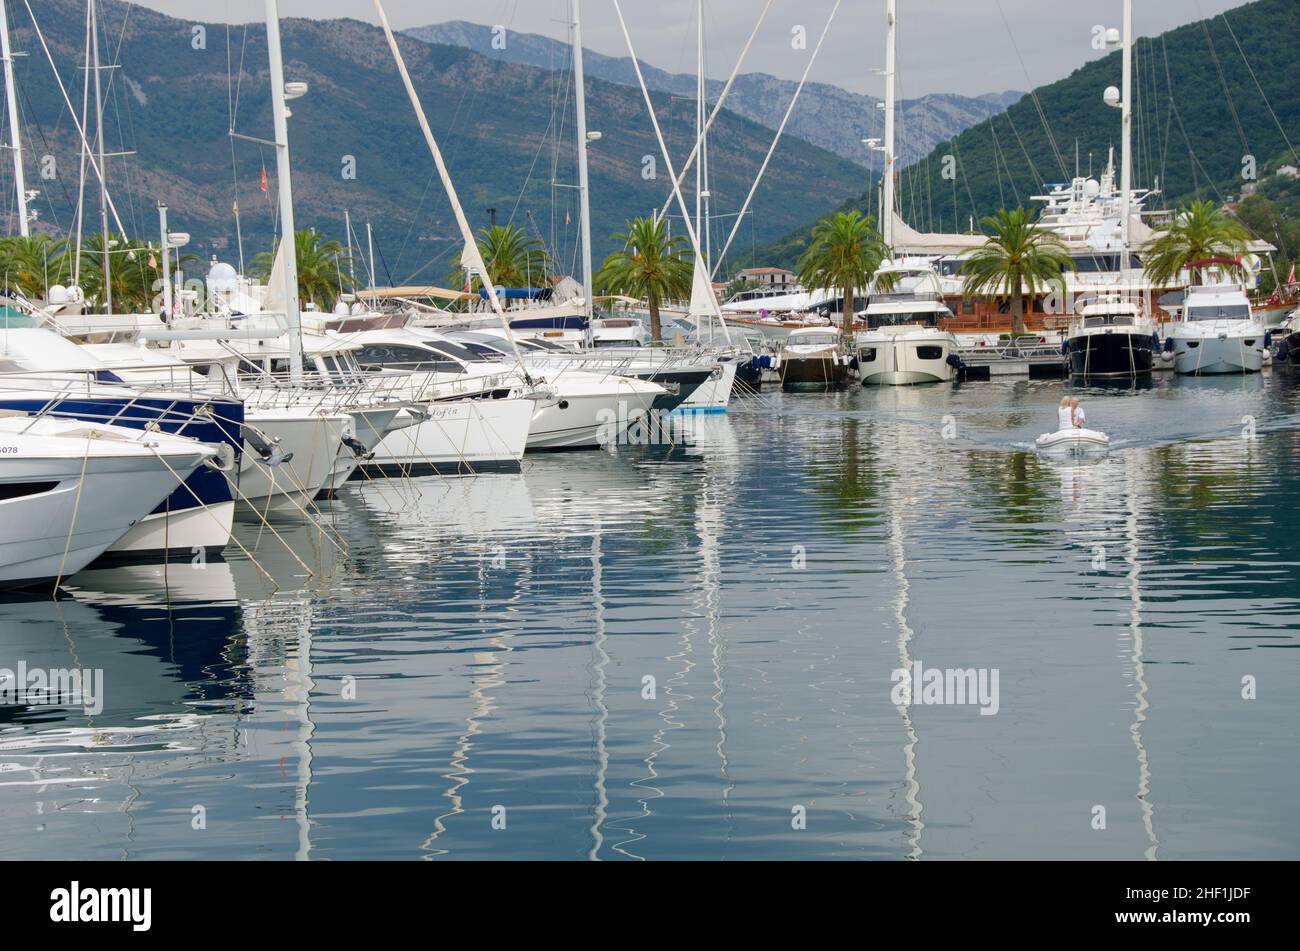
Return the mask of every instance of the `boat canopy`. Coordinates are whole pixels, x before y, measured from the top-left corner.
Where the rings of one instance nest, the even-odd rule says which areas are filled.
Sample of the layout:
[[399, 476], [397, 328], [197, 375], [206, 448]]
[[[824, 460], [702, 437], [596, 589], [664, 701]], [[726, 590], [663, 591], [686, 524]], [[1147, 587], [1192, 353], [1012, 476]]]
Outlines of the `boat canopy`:
[[[497, 288], [498, 298], [504, 300], [537, 300], [548, 301], [552, 299], [554, 292], [553, 288]], [[479, 289], [479, 297], [485, 301], [490, 300], [485, 286]]]

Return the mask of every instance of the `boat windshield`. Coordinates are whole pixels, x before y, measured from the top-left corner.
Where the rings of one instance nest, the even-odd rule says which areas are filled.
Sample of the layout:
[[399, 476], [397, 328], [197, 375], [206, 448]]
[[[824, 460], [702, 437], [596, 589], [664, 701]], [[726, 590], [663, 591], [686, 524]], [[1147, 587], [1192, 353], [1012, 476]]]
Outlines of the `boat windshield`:
[[1250, 308], [1248, 304], [1221, 304], [1219, 305], [1199, 305], [1187, 308], [1187, 320], [1250, 320]]
[[791, 336], [788, 341], [790, 345], [801, 346], [834, 347], [839, 343], [839, 334], [831, 333], [825, 334]]
[[1133, 325], [1135, 321], [1134, 315], [1127, 313], [1120, 313], [1116, 314], [1090, 315], [1084, 317], [1084, 327], [1097, 327], [1109, 325]]
[[870, 324], [875, 327], [909, 325], [921, 325], [929, 327], [937, 326], [936, 313], [932, 311], [913, 313], [887, 313], [870, 315]]

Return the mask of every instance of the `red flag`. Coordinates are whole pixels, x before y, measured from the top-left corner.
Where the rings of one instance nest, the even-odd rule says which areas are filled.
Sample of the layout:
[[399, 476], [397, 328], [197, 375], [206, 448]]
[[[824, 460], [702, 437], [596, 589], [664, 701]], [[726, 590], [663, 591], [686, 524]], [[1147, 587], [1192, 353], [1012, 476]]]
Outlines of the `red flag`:
[[1296, 283], [1296, 266], [1293, 262], [1287, 281], [1287, 285], [1292, 285]]
[[570, 213], [568, 209], [566, 209], [566, 226], [569, 226], [571, 223]]
[[265, 192], [268, 190], [268, 180], [265, 165], [262, 170], [260, 185], [262, 191]]
[[157, 262], [155, 257], [153, 253], [151, 253], [148, 260], [148, 268], [157, 268]]

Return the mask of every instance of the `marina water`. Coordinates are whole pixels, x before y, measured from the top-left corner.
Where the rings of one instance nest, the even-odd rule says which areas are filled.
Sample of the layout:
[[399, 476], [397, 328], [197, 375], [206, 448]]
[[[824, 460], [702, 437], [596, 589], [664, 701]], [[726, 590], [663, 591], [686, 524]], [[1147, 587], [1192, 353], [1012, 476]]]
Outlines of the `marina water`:
[[[1294, 499], [1300, 487], [1300, 387], [1281, 369], [1246, 378], [1159, 378], [1138, 388], [1074, 388], [1055, 380], [736, 398], [729, 414], [685, 421], [675, 444], [526, 457], [523, 474], [352, 483], [327, 507], [323, 530], [290, 520], [241, 522], [227, 560], [90, 568], [60, 596], [8, 597], [0, 603], [0, 668], [102, 670], [103, 710], [32, 702], [0, 706], [0, 852], [7, 858], [119, 859], [845, 858], [1294, 858], [1300, 850], [1290, 793], [1299, 777], [1293, 734], [1300, 706], [1300, 619]], [[1045, 461], [1030, 450], [1065, 392], [1081, 395], [1090, 423], [1110, 433], [1113, 450], [1097, 462]], [[898, 703], [896, 670], [996, 672], [997, 712], [945, 693]]]

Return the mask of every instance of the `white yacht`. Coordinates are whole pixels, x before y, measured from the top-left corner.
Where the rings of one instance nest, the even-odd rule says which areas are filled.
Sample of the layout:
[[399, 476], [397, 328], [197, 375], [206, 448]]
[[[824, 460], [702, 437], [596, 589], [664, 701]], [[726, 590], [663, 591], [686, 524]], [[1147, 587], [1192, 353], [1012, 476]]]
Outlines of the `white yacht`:
[[1158, 345], [1158, 335], [1154, 321], [1142, 314], [1136, 302], [1121, 295], [1104, 295], [1099, 298], [1082, 302], [1067, 331], [1064, 350], [1072, 375], [1093, 378], [1132, 378], [1150, 374], [1153, 367], [1153, 357]]
[[[462, 343], [429, 329], [412, 328], [366, 331], [346, 337], [360, 346], [355, 357], [363, 367], [434, 371], [459, 377], [467, 387], [481, 380], [495, 380], [495, 389], [530, 391], [536, 398], [528, 401], [529, 422], [523, 435], [529, 451], [596, 448], [608, 441], [612, 427], [625, 427], [648, 412], [656, 400], [666, 392], [663, 386], [599, 369], [592, 373], [567, 359], [561, 364], [527, 363], [534, 385], [528, 386], [518, 365], [507, 359], [495, 360], [483, 352], [481, 339], [477, 351]], [[473, 336], [492, 339], [486, 331], [478, 331]], [[530, 355], [540, 355], [539, 351], [529, 350]]]
[[0, 418], [0, 587], [23, 587], [71, 576], [97, 558], [149, 514], [203, 463], [217, 456], [217, 448], [184, 437], [81, 420], [44, 416], [8, 415]]
[[864, 385], [902, 385], [950, 381], [956, 378], [959, 363], [956, 337], [939, 324], [953, 315], [945, 303], [937, 273], [929, 262], [885, 263], [877, 272], [866, 310], [861, 314], [868, 328], [855, 336], [859, 375]]
[[1196, 375], [1252, 373], [1261, 371], [1265, 357], [1265, 329], [1253, 316], [1248, 297], [1239, 283], [1189, 287], [1178, 320], [1166, 325], [1167, 346], [1170, 350], [1176, 373]]

